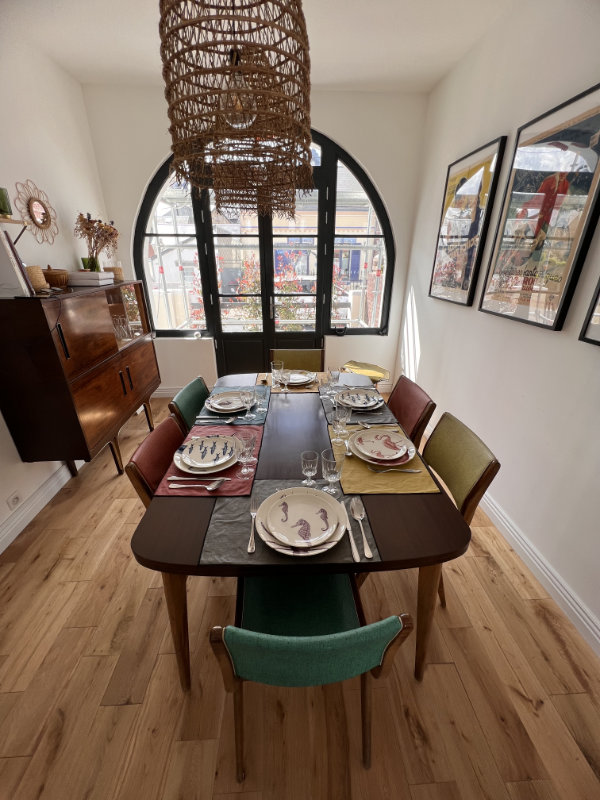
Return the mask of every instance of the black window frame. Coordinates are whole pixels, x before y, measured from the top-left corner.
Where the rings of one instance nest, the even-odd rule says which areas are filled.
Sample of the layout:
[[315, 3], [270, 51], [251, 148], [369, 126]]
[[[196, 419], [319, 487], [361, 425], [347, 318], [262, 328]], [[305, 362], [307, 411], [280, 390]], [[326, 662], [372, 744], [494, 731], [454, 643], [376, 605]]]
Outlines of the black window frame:
[[[382, 199], [365, 171], [351, 155], [326, 135], [311, 128], [312, 139], [321, 149], [321, 164], [314, 167], [315, 181], [318, 191], [317, 257], [320, 262], [317, 284], [318, 295], [322, 296], [322, 316], [317, 327], [323, 335], [333, 336], [376, 335], [387, 336], [396, 255], [394, 238], [389, 216]], [[349, 170], [359, 183], [376, 212], [382, 234], [372, 238], [383, 238], [386, 255], [386, 268], [381, 310], [381, 324], [376, 328], [353, 328], [340, 324], [331, 325], [331, 317], [337, 188], [337, 174], [339, 161]], [[169, 329], [156, 327], [150, 303], [149, 310], [152, 328], [157, 337], [187, 337], [200, 334], [203, 338], [220, 334], [220, 322], [216, 304], [212, 302], [218, 288], [212, 285], [214, 258], [213, 230], [208, 191], [192, 189], [191, 198], [195, 224], [195, 234], [206, 322], [206, 328]], [[161, 190], [169, 175], [172, 158], [171, 154], [159, 168], [149, 183], [138, 212], [134, 231], [133, 256], [136, 277], [142, 281], [148, 297], [150, 297], [144, 266], [144, 241], [148, 236], [155, 235], [147, 232], [150, 215]], [[263, 291], [263, 312], [268, 312], [268, 297], [265, 290], [270, 288], [267, 276], [272, 269], [273, 251], [273, 231], [271, 217], [258, 217], [258, 231]]]

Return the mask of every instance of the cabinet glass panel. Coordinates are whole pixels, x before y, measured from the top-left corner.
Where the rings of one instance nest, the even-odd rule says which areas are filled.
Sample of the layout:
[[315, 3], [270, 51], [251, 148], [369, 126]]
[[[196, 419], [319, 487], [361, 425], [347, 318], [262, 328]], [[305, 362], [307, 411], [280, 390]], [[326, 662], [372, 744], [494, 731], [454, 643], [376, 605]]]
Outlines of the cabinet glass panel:
[[146, 318], [142, 311], [143, 307], [142, 299], [140, 295], [141, 289], [139, 284], [129, 284], [112, 289], [108, 289], [106, 293], [117, 343], [120, 348], [148, 332], [148, 326]]

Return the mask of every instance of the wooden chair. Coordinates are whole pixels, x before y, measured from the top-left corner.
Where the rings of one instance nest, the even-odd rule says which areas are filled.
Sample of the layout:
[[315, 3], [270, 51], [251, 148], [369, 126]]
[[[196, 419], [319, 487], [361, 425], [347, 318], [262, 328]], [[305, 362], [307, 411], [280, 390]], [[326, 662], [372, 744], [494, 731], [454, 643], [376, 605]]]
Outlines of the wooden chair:
[[[500, 469], [500, 464], [494, 455], [479, 437], [452, 414], [445, 412], [441, 417], [425, 445], [422, 457], [444, 482], [464, 519], [470, 525], [475, 511], [485, 492]], [[445, 593], [442, 574], [440, 576], [438, 591], [442, 607], [446, 606]]]
[[272, 349], [270, 352], [270, 361], [282, 361], [285, 369], [299, 369], [318, 372], [323, 371], [324, 367], [324, 349]]
[[183, 432], [187, 434], [193, 425], [198, 414], [201, 410], [205, 401], [209, 395], [209, 390], [205, 382], [202, 377], [196, 377], [178, 392], [168, 406], [169, 409], [179, 423]]
[[418, 449], [425, 429], [435, 409], [436, 405], [426, 392], [415, 383], [405, 376], [401, 376], [396, 383], [387, 402], [388, 406], [414, 445]]
[[185, 437], [178, 421], [174, 415], [170, 415], [151, 432], [139, 446], [126, 466], [125, 471], [146, 508], [150, 503], [159, 484], [170, 465], [176, 450], [182, 443]]
[[389, 671], [396, 651], [413, 629], [412, 618], [407, 614], [395, 616], [367, 625], [352, 576], [339, 574], [325, 575], [314, 574], [305, 576], [258, 577], [239, 579], [236, 626], [214, 627], [210, 633], [211, 645], [219, 661], [226, 690], [233, 693], [236, 755], [236, 777], [240, 783], [245, 777], [243, 754], [243, 683], [249, 680], [276, 686], [305, 687], [338, 682], [360, 675], [363, 747], [363, 763], [369, 768], [371, 753], [371, 707], [369, 673], [378, 678]]

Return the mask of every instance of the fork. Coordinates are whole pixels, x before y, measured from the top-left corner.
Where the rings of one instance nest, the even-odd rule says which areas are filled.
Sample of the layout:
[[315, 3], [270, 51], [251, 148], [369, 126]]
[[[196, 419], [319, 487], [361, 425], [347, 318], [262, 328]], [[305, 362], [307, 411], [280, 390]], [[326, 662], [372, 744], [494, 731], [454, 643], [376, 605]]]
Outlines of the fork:
[[221, 419], [217, 418], [205, 417], [198, 417], [195, 421], [195, 425], [208, 424], [218, 425], [221, 424], [230, 424], [237, 418], [233, 417], [228, 417]]
[[259, 501], [257, 497], [251, 497], [250, 505], [251, 525], [251, 530], [247, 550], [248, 553], [255, 553], [255, 519], [259, 506]]
[[393, 468], [379, 469], [368, 466], [369, 470], [376, 473], [396, 472], [413, 473], [419, 473], [422, 471], [419, 469], [405, 469]]
[[358, 496], [351, 499], [350, 510], [353, 517], [359, 524], [362, 536], [364, 556], [369, 559], [373, 557], [370, 547], [367, 540], [362, 522], [366, 514], [362, 501]]

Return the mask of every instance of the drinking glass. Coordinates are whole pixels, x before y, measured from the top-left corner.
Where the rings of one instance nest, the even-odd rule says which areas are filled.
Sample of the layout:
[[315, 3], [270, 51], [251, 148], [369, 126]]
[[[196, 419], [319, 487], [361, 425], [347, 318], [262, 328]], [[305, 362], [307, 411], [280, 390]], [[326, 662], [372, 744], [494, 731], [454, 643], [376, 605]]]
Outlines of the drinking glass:
[[321, 490], [332, 495], [337, 495], [338, 490], [332, 485], [340, 480], [341, 469], [343, 461], [343, 453], [336, 453], [336, 451], [330, 448], [322, 451], [321, 456], [322, 474], [324, 479], [330, 484]]
[[288, 384], [290, 380], [291, 376], [291, 371], [288, 369], [282, 369], [280, 372], [280, 381], [283, 385], [282, 393], [289, 393]]
[[243, 431], [241, 430], [236, 433], [236, 436], [240, 442], [241, 449], [238, 455], [238, 460], [242, 467], [240, 474], [242, 478], [247, 479], [253, 474], [253, 470], [250, 466], [251, 462], [255, 460], [254, 453], [254, 449], [256, 438], [256, 434], [250, 431]]
[[301, 453], [301, 464], [302, 472], [307, 478], [301, 484], [311, 487], [317, 484], [313, 479], [317, 472], [319, 456], [317, 451], [308, 450]]
[[335, 436], [332, 440], [332, 443], [343, 443], [347, 436], [347, 431], [346, 426], [350, 418], [351, 413], [351, 409], [345, 406], [338, 404], [334, 409], [332, 421], [332, 426]]
[[254, 387], [249, 389], [244, 389], [240, 391], [240, 398], [242, 403], [246, 409], [246, 414], [244, 415], [244, 419], [256, 419], [256, 413], [250, 413], [250, 410], [256, 401], [256, 395]]
[[283, 367], [283, 361], [278, 360], [270, 362], [272, 377], [272, 388], [275, 388], [280, 381], [280, 374]]
[[340, 369], [329, 369], [329, 396], [333, 399], [339, 390], [338, 386], [340, 374]]

